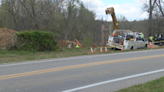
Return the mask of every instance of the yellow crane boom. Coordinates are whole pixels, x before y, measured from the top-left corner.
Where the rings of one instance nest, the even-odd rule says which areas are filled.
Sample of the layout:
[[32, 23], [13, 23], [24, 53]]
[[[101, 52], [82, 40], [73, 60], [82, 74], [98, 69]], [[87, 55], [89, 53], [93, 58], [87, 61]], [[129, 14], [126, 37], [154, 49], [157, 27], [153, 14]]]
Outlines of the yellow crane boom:
[[[113, 21], [114, 27], [114, 31], [117, 31], [118, 27], [118, 23], [115, 15], [114, 8], [112, 7], [109, 8], [108, 7], [105, 11], [107, 15], [110, 14], [111, 14]], [[118, 32], [114, 32], [114, 34], [116, 33]]]

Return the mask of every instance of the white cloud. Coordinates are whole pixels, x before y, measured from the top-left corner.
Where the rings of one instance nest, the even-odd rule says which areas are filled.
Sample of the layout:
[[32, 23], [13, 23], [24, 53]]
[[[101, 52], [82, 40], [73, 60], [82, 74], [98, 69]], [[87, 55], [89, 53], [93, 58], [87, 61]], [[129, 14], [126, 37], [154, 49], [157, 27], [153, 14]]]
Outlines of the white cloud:
[[137, 1], [135, 4], [127, 3], [122, 4], [118, 5], [113, 5], [109, 4], [108, 7], [114, 7], [115, 9], [116, 16], [120, 16], [120, 15], [124, 16], [129, 20], [131, 21], [136, 20], [140, 20], [144, 19], [148, 17], [146, 11], [145, 13], [142, 9], [142, 4], [138, 4]]
[[[97, 19], [101, 19], [102, 17], [106, 20], [111, 20], [113, 19], [105, 14], [105, 9], [108, 7], [114, 7], [116, 15], [117, 18], [121, 16], [121, 15], [127, 17], [125, 18], [131, 21], [136, 20], [140, 20], [148, 18], [148, 14], [142, 10], [142, 8], [143, 2], [140, 0], [135, 0], [135, 4], [128, 3], [120, 4], [114, 4], [104, 5], [106, 4], [102, 1], [98, 0], [94, 0], [94, 2], [91, 0], [81, 0], [85, 2], [86, 2], [86, 1], [91, 3], [88, 3], [88, 5], [91, 4], [94, 6], [95, 6], [94, 9], [96, 11]], [[92, 7], [88, 8], [91, 9], [91, 8]]]
[[102, 16], [106, 15], [105, 14], [105, 12], [106, 6], [104, 2], [99, 0], [93, 0], [95, 1], [91, 0], [80, 0], [83, 1], [85, 6], [89, 8], [91, 10], [95, 11], [97, 16], [97, 17]]

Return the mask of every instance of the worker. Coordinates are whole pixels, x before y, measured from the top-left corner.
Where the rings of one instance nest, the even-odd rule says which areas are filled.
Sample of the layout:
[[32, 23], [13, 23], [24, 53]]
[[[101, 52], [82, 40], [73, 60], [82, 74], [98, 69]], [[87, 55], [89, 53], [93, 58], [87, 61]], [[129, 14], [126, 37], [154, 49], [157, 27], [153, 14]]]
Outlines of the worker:
[[150, 36], [149, 38], [149, 42], [152, 42], [153, 40], [153, 36]]
[[157, 37], [157, 34], [155, 34], [155, 37]]
[[76, 48], [79, 48], [79, 45], [77, 43]]
[[153, 38], [154, 41], [157, 41], [158, 39], [157, 34], [155, 34], [155, 36]]
[[161, 39], [162, 38], [161, 35], [160, 33], [158, 38]]
[[141, 34], [141, 35], [144, 40], [144, 34]]
[[162, 34], [161, 33], [161, 38], [163, 41], [164, 38]]
[[70, 43], [67, 47], [67, 48], [71, 48], [71, 44]]
[[137, 41], [139, 37], [137, 34], [136, 37], [135, 35], [136, 41]]

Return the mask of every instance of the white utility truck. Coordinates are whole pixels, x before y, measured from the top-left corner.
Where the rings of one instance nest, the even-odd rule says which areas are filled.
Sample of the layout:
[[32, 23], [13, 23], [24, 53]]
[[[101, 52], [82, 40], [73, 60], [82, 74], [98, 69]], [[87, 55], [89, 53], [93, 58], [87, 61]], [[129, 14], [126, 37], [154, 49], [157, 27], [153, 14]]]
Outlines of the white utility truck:
[[118, 29], [118, 23], [115, 15], [114, 8], [112, 7], [108, 8], [105, 11], [108, 16], [108, 14], [111, 15], [113, 21], [114, 29], [114, 30], [111, 36], [109, 36], [108, 41], [109, 42], [105, 45], [111, 46], [113, 48], [121, 49], [123, 48], [124, 50], [128, 50], [142, 48], [147, 48], [148, 42], [147, 40], [144, 40], [144, 36], [143, 33], [137, 32], [133, 32], [129, 30], [122, 30]]
[[129, 30], [117, 30], [117, 35], [111, 36], [109, 36], [107, 45], [113, 48], [120, 49], [129, 50], [141, 48], [147, 48], [148, 44], [148, 41], [143, 38], [143, 33], [137, 32], [133, 32]]

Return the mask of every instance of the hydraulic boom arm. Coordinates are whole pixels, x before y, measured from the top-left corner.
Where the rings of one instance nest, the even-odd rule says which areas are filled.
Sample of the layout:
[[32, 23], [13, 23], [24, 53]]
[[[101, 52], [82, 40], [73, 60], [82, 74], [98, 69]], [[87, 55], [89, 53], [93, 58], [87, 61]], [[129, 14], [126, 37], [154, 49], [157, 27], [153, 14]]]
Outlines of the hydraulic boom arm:
[[114, 32], [116, 30], [117, 32], [118, 27], [118, 23], [115, 15], [114, 8], [112, 7], [108, 8], [105, 10], [105, 11], [107, 15], [110, 14], [111, 14], [113, 20], [114, 28]]

